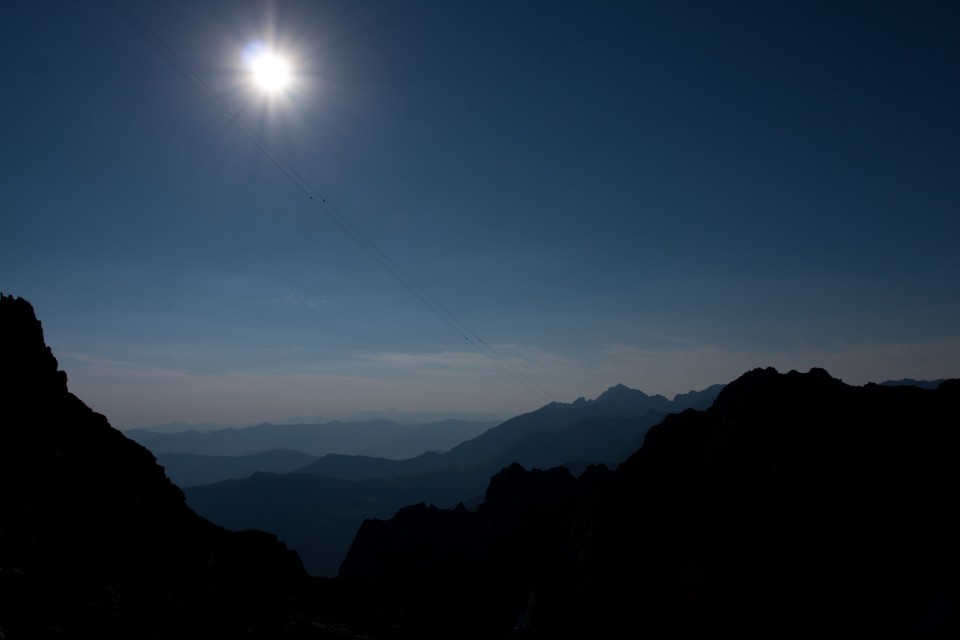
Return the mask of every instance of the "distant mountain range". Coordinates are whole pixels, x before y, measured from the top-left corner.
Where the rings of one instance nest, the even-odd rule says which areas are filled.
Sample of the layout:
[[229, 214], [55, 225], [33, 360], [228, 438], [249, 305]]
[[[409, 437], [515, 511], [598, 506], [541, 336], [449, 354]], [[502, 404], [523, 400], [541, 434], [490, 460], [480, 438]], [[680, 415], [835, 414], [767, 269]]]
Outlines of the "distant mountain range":
[[528, 471], [514, 464], [494, 476], [478, 509], [440, 509], [422, 504], [406, 507], [388, 521], [367, 520], [359, 531], [339, 574], [395, 605], [421, 611], [444, 630], [486, 637], [559, 638], [694, 637], [805, 638], [816, 636], [958, 638], [960, 611], [957, 588], [959, 523], [954, 513], [960, 469], [955, 460], [960, 440], [960, 380], [946, 381], [931, 391], [912, 385], [851, 387], [815, 368], [806, 374], [757, 369], [728, 384], [709, 409], [671, 415], [650, 430], [642, 447], [614, 471], [592, 466], [577, 479], [563, 468]]
[[[233, 530], [252, 528], [271, 531], [299, 552], [308, 571], [316, 575], [335, 575], [359, 525], [368, 518], [387, 518], [403, 506], [420, 502], [449, 508], [460, 502], [477, 505], [491, 476], [514, 463], [529, 468], [549, 468], [561, 465], [579, 471], [591, 464], [617, 465], [642, 446], [647, 431], [670, 413], [708, 408], [724, 386], [719, 384], [701, 390], [675, 396], [672, 400], [617, 384], [593, 400], [579, 399], [571, 403], [551, 403], [535, 411], [512, 418], [443, 453], [426, 453], [404, 460], [329, 454], [294, 470], [292, 463], [282, 467], [259, 466], [258, 471], [275, 471], [283, 474], [259, 473], [243, 479], [200, 486], [185, 486], [188, 503], [202, 515]], [[337, 494], [337, 502], [330, 503], [330, 494]]]
[[509, 420], [441, 454], [427, 453], [405, 460], [328, 454], [293, 473], [279, 474], [258, 473], [246, 479], [199, 486], [186, 486], [187, 503], [207, 518], [231, 529], [256, 528], [271, 531], [300, 553], [309, 572], [319, 575], [335, 575], [356, 531], [365, 518], [386, 518], [404, 505], [421, 502], [443, 506], [478, 502], [491, 475], [513, 462], [532, 467], [548, 467], [566, 464], [579, 470], [591, 463], [617, 464], [639, 447], [647, 430], [662, 420], [668, 412], [708, 406], [723, 386], [718, 384], [702, 391], [678, 395], [673, 400], [617, 385], [593, 400], [579, 399], [571, 404], [553, 403]]
[[410, 426], [384, 420], [353, 422], [336, 421], [318, 424], [276, 424], [264, 423], [249, 427], [216, 429], [200, 431], [193, 429], [160, 432], [143, 429], [129, 429], [124, 434], [144, 445], [156, 455], [176, 453], [216, 456], [236, 456], [257, 454], [273, 450], [289, 449], [316, 456], [320, 456], [330, 453], [375, 455], [390, 458], [401, 458], [413, 456], [429, 450], [446, 450], [482, 432], [498, 423], [451, 420]]
[[[268, 473], [187, 489], [189, 499], [229, 518], [267, 521], [316, 568], [334, 563], [316, 551], [350, 546], [337, 580], [310, 578], [298, 556], [269, 532], [225, 530], [196, 515], [147, 449], [125, 437], [71, 393], [28, 302], [0, 295], [0, 636], [7, 638], [429, 638], [809, 637], [813, 636], [951, 638], [960, 636], [956, 501], [960, 382], [848, 386], [818, 368], [803, 373], [756, 369], [727, 385], [668, 399], [617, 386], [595, 399], [549, 405], [505, 422], [448, 450], [401, 460], [327, 455], [295, 473]], [[262, 452], [260, 464], [299, 464], [303, 452]], [[516, 461], [539, 461], [565, 460], [562, 466], [528, 470]], [[476, 494], [476, 509], [459, 502]]]
[[168, 478], [180, 487], [216, 483], [224, 480], [245, 478], [262, 471], [280, 473], [295, 471], [318, 459], [317, 456], [289, 449], [281, 449], [243, 456], [215, 456], [186, 453], [163, 453], [156, 456], [158, 462], [163, 468]]
[[926, 389], [935, 389], [939, 387], [941, 383], [945, 381], [944, 379], [928, 380], [917, 380], [909, 378], [897, 380], [890, 380], [879, 383], [883, 386], [914, 386]]
[[224, 429], [233, 427], [220, 424], [207, 422], [201, 423], [195, 423], [178, 421], [140, 428], [123, 429], [124, 436], [131, 437], [131, 433], [135, 434], [143, 432], [148, 434], [167, 433], [175, 433], [189, 431], [203, 432]]
[[[257, 471], [286, 473], [302, 468], [329, 452], [380, 455], [386, 460], [408, 458], [428, 451], [444, 451], [498, 424], [450, 419], [429, 424], [406, 426], [382, 420], [362, 422], [338, 422], [298, 425], [274, 425], [267, 423], [247, 428], [223, 428], [202, 432], [191, 429], [172, 432], [157, 432], [139, 429], [125, 431], [125, 435], [141, 443], [154, 453], [172, 481], [182, 487], [248, 477]], [[252, 453], [237, 454], [238, 450]]]
[[43, 330], [28, 301], [0, 295], [0, 636], [11, 640], [34, 638], [153, 638], [158, 640], [188, 638], [413, 638], [431, 634], [381, 605], [374, 605], [340, 583], [308, 577], [298, 557], [269, 533], [253, 531], [231, 533], [203, 519], [185, 505], [182, 492], [167, 479], [148, 451], [126, 437], [67, 390], [67, 379], [43, 339]]

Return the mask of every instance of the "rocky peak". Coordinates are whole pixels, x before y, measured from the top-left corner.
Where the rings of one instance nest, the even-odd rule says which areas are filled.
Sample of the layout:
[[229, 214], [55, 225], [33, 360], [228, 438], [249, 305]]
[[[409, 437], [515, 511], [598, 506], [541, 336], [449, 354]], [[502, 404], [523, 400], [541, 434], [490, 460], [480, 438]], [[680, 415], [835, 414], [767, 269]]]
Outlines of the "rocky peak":
[[45, 344], [41, 322], [36, 317], [32, 305], [22, 298], [0, 294], [0, 377], [1, 393], [12, 396], [27, 393], [32, 394], [57, 395], [66, 393], [67, 374], [58, 370], [58, 364], [49, 347]]
[[150, 638], [291, 637], [303, 638], [354, 637], [344, 626], [335, 624], [318, 598], [297, 556], [271, 534], [260, 532], [231, 533], [202, 519], [185, 505], [182, 492], [171, 483], [148, 450], [127, 438], [67, 390], [66, 378], [44, 341], [42, 327], [27, 300], [0, 295], [0, 595], [0, 636], [11, 639], [45, 637]]
[[[710, 409], [672, 414], [650, 430], [642, 447], [613, 473], [593, 467], [576, 480], [559, 471], [526, 471], [513, 464], [492, 478], [485, 501], [471, 518], [459, 518], [454, 529], [440, 511], [401, 528], [390, 522], [366, 522], [347, 557], [369, 560], [359, 571], [345, 561], [341, 574], [407, 606], [430, 606], [465, 633], [484, 628], [506, 634], [518, 624], [523, 638], [649, 637], [808, 637], [830, 628], [845, 636], [955, 637], [960, 609], [953, 586], [958, 570], [955, 548], [960, 533], [951, 509], [959, 481], [955, 460], [960, 381], [946, 381], [933, 391], [912, 387], [849, 386], [820, 369], [782, 374], [773, 369], [755, 369], [729, 384]], [[443, 559], [418, 542], [427, 539], [446, 540]], [[468, 597], [451, 600], [451, 593], [467, 593]]]

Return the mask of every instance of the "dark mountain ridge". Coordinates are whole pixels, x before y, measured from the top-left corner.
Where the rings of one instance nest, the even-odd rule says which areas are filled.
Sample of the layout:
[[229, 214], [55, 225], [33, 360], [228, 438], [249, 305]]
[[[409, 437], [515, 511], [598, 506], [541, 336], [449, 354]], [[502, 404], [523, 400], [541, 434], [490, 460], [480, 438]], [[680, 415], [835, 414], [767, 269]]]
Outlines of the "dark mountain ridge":
[[162, 465], [168, 478], [175, 484], [181, 487], [214, 483], [225, 480], [245, 478], [259, 471], [278, 473], [292, 472], [316, 460], [316, 456], [293, 450], [282, 449], [241, 456], [217, 456], [183, 453], [164, 453], [156, 456], [158, 463]]
[[[359, 532], [341, 573], [388, 600], [427, 611], [438, 624], [466, 636], [561, 637], [807, 637], [818, 635], [957, 638], [960, 597], [955, 509], [960, 381], [948, 380], [929, 390], [916, 386], [846, 385], [821, 370], [781, 374], [769, 369], [751, 371], [726, 387], [709, 409], [671, 414], [647, 433], [643, 446], [615, 470], [591, 466], [577, 478], [564, 469], [528, 471], [512, 464], [494, 476], [477, 511], [412, 505], [387, 521], [368, 521]], [[125, 437], [70, 392], [30, 305], [23, 300], [0, 295], [0, 636], [6, 638], [298, 638], [429, 637], [431, 633], [370, 604], [340, 583], [307, 578], [298, 557], [272, 535], [254, 531], [231, 533], [197, 516], [146, 449]], [[334, 508], [352, 510], [358, 501], [391, 493], [396, 501], [411, 501], [410, 486], [389, 477], [362, 484], [292, 473], [322, 487]], [[262, 484], [264, 501], [283, 496], [285, 475], [260, 473], [250, 479]], [[450, 490], [461, 475], [452, 469], [446, 482], [429, 485]], [[574, 428], [576, 421], [544, 430]]]
[[[199, 431], [188, 428], [180, 431], [165, 433], [139, 429], [125, 431], [125, 435], [147, 447], [159, 460], [174, 483], [182, 487], [215, 483], [223, 480], [245, 478], [258, 471], [281, 473], [293, 472], [320, 458], [322, 454], [352, 458], [362, 452], [365, 458], [384, 461], [391, 468], [404, 467], [404, 463], [390, 464], [422, 454], [446, 450], [500, 423], [494, 422], [477, 422], [450, 419], [431, 423], [406, 426], [382, 420], [359, 422], [336, 421], [318, 424], [290, 424], [276, 425], [268, 423], [247, 427]], [[374, 459], [367, 454], [379, 454], [386, 457]], [[241, 451], [256, 451], [256, 453], [237, 453]]]
[[881, 386], [914, 386], [926, 389], [937, 389], [941, 383], [945, 381], [944, 379], [928, 380], [918, 380], [910, 378], [903, 378], [905, 379], [893, 380], [889, 380], [879, 383]]
[[933, 391], [916, 387], [848, 386], [816, 368], [805, 374], [757, 369], [726, 386], [709, 409], [669, 415], [648, 433], [644, 445], [613, 473], [594, 467], [575, 480], [560, 470], [547, 472], [510, 467], [494, 478], [477, 512], [409, 507], [390, 520], [364, 522], [340, 572], [393, 603], [425, 609], [439, 625], [464, 632], [532, 638], [629, 637], [808, 637], [828, 632], [853, 637], [956, 637], [958, 629], [958, 525], [952, 515], [959, 472], [956, 463], [960, 380], [946, 381]]
[[[367, 634], [370, 624], [347, 625], [331, 604], [344, 598], [330, 591], [332, 583], [309, 579], [297, 555], [270, 534], [256, 531], [233, 533], [207, 522], [186, 506], [182, 491], [170, 482], [147, 449], [125, 437], [67, 390], [67, 379], [44, 341], [42, 327], [26, 300], [0, 295], [0, 584], [0, 638], [24, 638], [350, 638]], [[377, 620], [377, 610], [370, 608], [368, 620]]]
[[379, 442], [391, 439], [405, 431], [406, 427], [385, 420], [375, 420], [359, 423], [337, 421], [321, 424], [279, 424], [263, 423], [248, 427], [232, 427], [206, 431], [189, 430], [169, 433], [157, 433], [141, 430], [133, 430], [128, 435], [145, 445], [156, 455], [167, 453], [189, 453], [207, 455], [230, 456], [248, 455], [271, 450], [290, 449], [314, 455], [355, 450], [370, 441]]
[[572, 403], [553, 402], [539, 409], [511, 418], [440, 455], [430, 453], [405, 460], [387, 460], [364, 456], [345, 456], [330, 454], [302, 468], [299, 472], [332, 477], [358, 479], [412, 475], [443, 469], [476, 470], [486, 478], [514, 461], [529, 467], [540, 465], [548, 458], [550, 465], [562, 464], [568, 460], [583, 459], [617, 464], [637, 447], [648, 429], [661, 420], [666, 413], [709, 406], [724, 385], [718, 384], [703, 390], [678, 395], [671, 401], [660, 395], [651, 396], [618, 383], [593, 400], [580, 398]]
[[242, 456], [278, 450], [295, 450], [315, 456], [321, 456], [330, 453], [379, 455], [393, 459], [409, 457], [431, 450], [446, 450], [498, 424], [497, 422], [475, 422], [452, 419], [428, 424], [405, 425], [385, 420], [351, 421], [334, 421], [316, 424], [278, 424], [266, 423], [245, 427], [231, 427], [206, 430], [189, 429], [163, 432], [132, 428], [124, 433], [145, 446], [155, 455], [174, 453], [219, 456]]
[[[443, 507], [479, 502], [491, 476], [515, 462], [528, 466], [551, 467], [577, 461], [577, 469], [589, 463], [617, 464], [636, 449], [648, 429], [663, 419], [663, 410], [683, 410], [688, 402], [701, 402], [716, 395], [722, 384], [698, 393], [684, 394], [678, 402], [618, 385], [594, 400], [579, 400], [572, 404], [554, 403], [511, 419], [442, 454], [429, 453], [403, 461], [361, 456], [328, 455], [291, 474], [252, 477], [242, 480], [185, 488], [189, 504], [204, 516], [231, 529], [256, 528], [273, 532], [299, 552], [308, 570], [314, 575], [335, 575], [360, 524], [367, 518], [386, 518], [405, 505], [422, 502]], [[263, 489], [266, 484], [285, 497], [279, 501]], [[344, 496], [334, 504], [327, 497], [332, 490]], [[344, 479], [359, 483], [355, 486], [343, 485]]]

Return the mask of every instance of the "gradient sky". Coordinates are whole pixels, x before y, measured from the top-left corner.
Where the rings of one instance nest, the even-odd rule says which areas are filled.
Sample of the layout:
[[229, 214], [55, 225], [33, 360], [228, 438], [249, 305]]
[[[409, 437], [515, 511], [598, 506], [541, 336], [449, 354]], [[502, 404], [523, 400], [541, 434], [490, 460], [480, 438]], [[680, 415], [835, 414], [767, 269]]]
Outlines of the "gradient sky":
[[[0, 31], [0, 290], [32, 301], [74, 393], [121, 428], [181, 420], [240, 424], [388, 409], [513, 415], [553, 401], [595, 396], [616, 382], [667, 396], [730, 380], [752, 367], [824, 368], [848, 382], [960, 376], [960, 4], [951, 2], [541, 2], [503, 1], [123, 2], [176, 57], [415, 282], [515, 368], [511, 376], [396, 279], [321, 210], [110, 3], [106, 1], [5, 3]], [[285, 95], [268, 99], [245, 78], [242, 48], [255, 40], [274, 41], [295, 61], [296, 81]]]

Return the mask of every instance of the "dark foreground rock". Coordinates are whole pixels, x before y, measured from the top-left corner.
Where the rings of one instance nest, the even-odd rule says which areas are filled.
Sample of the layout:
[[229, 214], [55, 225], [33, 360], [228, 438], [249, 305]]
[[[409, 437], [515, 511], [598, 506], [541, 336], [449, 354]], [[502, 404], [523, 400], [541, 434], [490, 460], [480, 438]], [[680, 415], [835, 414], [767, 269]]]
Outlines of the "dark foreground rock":
[[202, 519], [185, 505], [183, 493], [169, 481], [148, 451], [121, 434], [67, 390], [67, 380], [44, 341], [41, 326], [28, 302], [5, 296], [0, 297], [0, 638], [336, 638], [404, 636], [400, 619], [385, 610], [370, 608], [359, 594], [341, 589], [336, 582], [308, 578], [297, 555], [270, 534], [254, 531], [231, 533]]
[[915, 387], [849, 386], [816, 368], [805, 374], [757, 369], [728, 385], [709, 409], [672, 415], [650, 431], [642, 448], [611, 474], [594, 468], [577, 480], [558, 470], [546, 472], [509, 468], [494, 479], [478, 512], [412, 507], [389, 521], [366, 521], [342, 567], [340, 576], [366, 586], [389, 601], [423, 607], [439, 626], [482, 634], [530, 638], [633, 637], [678, 638], [701, 637], [958, 637], [958, 525], [955, 518], [960, 469], [956, 461], [960, 418], [960, 381], [946, 381], [933, 391]]

